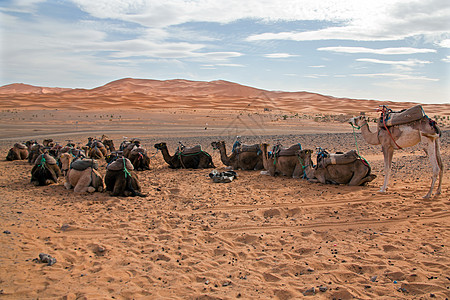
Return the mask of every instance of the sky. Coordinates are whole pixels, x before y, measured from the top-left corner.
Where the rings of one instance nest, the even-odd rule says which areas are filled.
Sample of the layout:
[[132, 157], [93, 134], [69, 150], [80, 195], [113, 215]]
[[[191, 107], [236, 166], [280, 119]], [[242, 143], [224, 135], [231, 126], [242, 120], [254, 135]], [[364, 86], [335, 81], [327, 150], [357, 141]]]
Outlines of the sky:
[[308, 91], [336, 97], [427, 103], [450, 103], [450, 0], [235, 0], [0, 0], [0, 86], [13, 83], [23, 83], [40, 86], [75, 88], [93, 88], [121, 78], [168, 79], [182, 79], [204, 81], [225, 80], [261, 89], [281, 91]]

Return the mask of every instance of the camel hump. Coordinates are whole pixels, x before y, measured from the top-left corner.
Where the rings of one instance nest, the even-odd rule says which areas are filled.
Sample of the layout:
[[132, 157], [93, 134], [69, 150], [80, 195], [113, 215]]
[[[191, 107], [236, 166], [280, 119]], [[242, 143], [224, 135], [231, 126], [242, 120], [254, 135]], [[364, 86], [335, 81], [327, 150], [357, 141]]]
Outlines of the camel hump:
[[184, 147], [181, 152], [181, 154], [185, 155], [192, 154], [196, 154], [203, 151], [201, 145], [195, 145], [197, 146], [189, 147]]
[[391, 126], [404, 124], [418, 120], [419, 120], [425, 116], [425, 114], [421, 105], [417, 105], [415, 106], [410, 108], [399, 112], [390, 112], [385, 116], [385, 120], [386, 126]]
[[40, 165], [44, 163], [47, 164], [52, 165], [56, 165], [57, 163], [55, 159], [47, 153], [45, 153], [40, 155], [39, 155], [37, 159], [35, 161], [35, 165]]
[[120, 158], [119, 158], [114, 161], [107, 166], [107, 170], [114, 171], [118, 171], [123, 170], [125, 169], [129, 171], [134, 170], [134, 168], [130, 160], [126, 158], [122, 157]]
[[26, 145], [25, 145], [21, 143], [15, 143], [14, 146], [15, 148], [22, 149], [26, 149], [27, 148]]
[[288, 148], [281, 148], [278, 153], [278, 156], [292, 156], [296, 155], [297, 152], [302, 149], [301, 145], [300, 143], [292, 145]]
[[96, 170], [98, 169], [98, 162], [94, 159], [78, 159], [74, 161], [73, 161], [70, 166], [70, 169], [74, 169], [79, 171], [83, 171], [90, 167]]

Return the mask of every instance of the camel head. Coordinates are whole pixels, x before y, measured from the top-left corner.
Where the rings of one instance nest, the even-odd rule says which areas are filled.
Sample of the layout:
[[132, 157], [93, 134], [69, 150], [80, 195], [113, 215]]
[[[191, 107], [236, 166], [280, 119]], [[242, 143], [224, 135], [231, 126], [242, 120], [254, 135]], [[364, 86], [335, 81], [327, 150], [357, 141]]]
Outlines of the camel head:
[[304, 150], [300, 150], [296, 151], [297, 156], [303, 161], [302, 164], [302, 165], [309, 166], [307, 165], [312, 165], [312, 161], [311, 156], [313, 152], [313, 150], [307, 149], [302, 149]]
[[155, 148], [159, 150], [161, 150], [165, 148], [167, 148], [167, 144], [164, 142], [160, 142], [162, 143], [158, 143], [154, 145]]
[[62, 153], [59, 159], [61, 163], [61, 170], [65, 176], [70, 167], [70, 165], [73, 159], [73, 157], [71, 154], [67, 153]]
[[224, 147], [225, 145], [225, 141], [221, 140], [223, 141], [213, 142], [212, 141], [211, 145], [213, 149], [213, 150], [217, 150], [221, 148], [219, 147]]
[[349, 124], [356, 127], [360, 127], [367, 124], [367, 119], [366, 121], [365, 113], [362, 113], [358, 116], [354, 117], [349, 120]]

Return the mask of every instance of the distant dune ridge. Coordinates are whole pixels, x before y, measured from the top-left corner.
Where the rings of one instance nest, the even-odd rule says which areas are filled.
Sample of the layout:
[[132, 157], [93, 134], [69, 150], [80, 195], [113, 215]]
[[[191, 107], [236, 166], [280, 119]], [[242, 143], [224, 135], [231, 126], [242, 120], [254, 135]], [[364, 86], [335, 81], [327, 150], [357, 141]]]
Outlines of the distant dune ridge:
[[[370, 111], [382, 104], [387, 105], [393, 109], [401, 109], [413, 106], [417, 103], [351, 99], [345, 98], [338, 98], [307, 92], [293, 92], [271, 91], [254, 88], [223, 80], [209, 81], [193, 81], [180, 79], [168, 80], [159, 80], [123, 78], [92, 89], [78, 89], [51, 87], [41, 87], [18, 83], [11, 84], [0, 87], [0, 109], [22, 109], [26, 110], [39, 109], [61, 109], [74, 110], [139, 108], [140, 109], [159, 109], [164, 108], [248, 110], [269, 109], [285, 111], [300, 112], [353, 113], [361, 111]], [[430, 114], [437, 113], [446, 115], [450, 114], [450, 104], [424, 104], [425, 111]]]

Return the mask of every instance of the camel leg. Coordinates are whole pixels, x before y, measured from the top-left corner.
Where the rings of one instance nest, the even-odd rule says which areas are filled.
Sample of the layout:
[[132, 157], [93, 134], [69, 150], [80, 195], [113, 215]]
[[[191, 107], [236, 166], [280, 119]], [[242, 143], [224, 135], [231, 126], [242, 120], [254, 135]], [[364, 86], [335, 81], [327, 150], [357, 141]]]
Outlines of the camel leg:
[[91, 182], [91, 178], [90, 173], [84, 172], [85, 174], [82, 175], [79, 179], [75, 187], [74, 188], [74, 192], [79, 193], [85, 193], [93, 189], [89, 189]]
[[[432, 167], [432, 180], [431, 184], [430, 189], [426, 195], [425, 194], [424, 198], [429, 198], [431, 197], [434, 186], [439, 174], [439, 185], [438, 190], [440, 193], [441, 175], [441, 171], [440, 164], [439, 164], [436, 151], [439, 146], [437, 146], [438, 141], [434, 140], [434, 141], [427, 139], [427, 150], [430, 163]], [[442, 160], [441, 163], [442, 165]]]
[[441, 188], [444, 170], [444, 167], [440, 153], [440, 140], [438, 139], [436, 139], [435, 143], [436, 154], [437, 162], [439, 166], [440, 169], [439, 174], [439, 178], [438, 187], [436, 193], [437, 194], [441, 194]]
[[301, 165], [299, 164], [297, 164], [292, 175], [292, 178], [300, 178], [300, 177], [302, 174], [303, 169]]
[[387, 147], [382, 147], [382, 151], [384, 156], [384, 177], [385, 175], [383, 187], [380, 188], [380, 192], [385, 193], [388, 185], [392, 163], [392, 161], [394, 150], [391, 146], [385, 146]]

